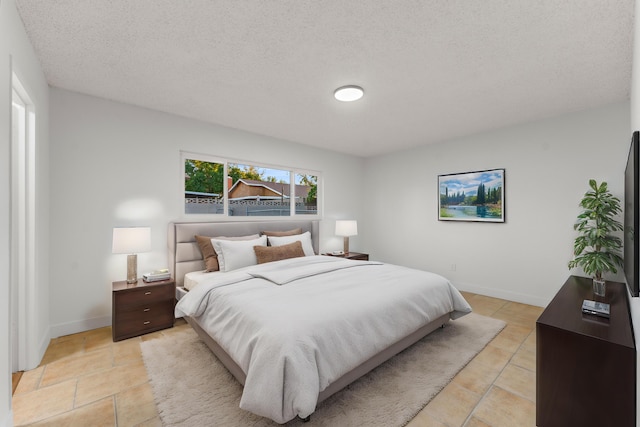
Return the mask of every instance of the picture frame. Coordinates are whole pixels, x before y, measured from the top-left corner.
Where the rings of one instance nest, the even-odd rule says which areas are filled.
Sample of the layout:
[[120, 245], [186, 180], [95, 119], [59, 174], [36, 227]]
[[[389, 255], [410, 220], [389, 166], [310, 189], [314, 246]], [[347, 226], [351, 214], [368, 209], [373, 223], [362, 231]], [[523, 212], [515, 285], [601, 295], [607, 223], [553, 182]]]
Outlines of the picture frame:
[[438, 175], [438, 221], [461, 221], [505, 223], [505, 169], [491, 169], [486, 170]]

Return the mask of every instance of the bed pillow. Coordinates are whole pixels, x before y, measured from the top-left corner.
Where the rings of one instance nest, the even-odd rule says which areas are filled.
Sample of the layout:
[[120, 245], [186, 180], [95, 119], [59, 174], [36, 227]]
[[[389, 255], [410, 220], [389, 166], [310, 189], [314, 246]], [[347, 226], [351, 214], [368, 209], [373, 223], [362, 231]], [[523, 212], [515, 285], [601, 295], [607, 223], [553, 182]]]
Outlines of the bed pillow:
[[286, 231], [262, 231], [261, 233], [262, 235], [279, 237], [286, 236], [297, 235], [302, 234], [302, 229], [300, 228], [290, 230]]
[[298, 257], [304, 257], [305, 255], [300, 241], [296, 241], [286, 245], [266, 247], [267, 246], [255, 246], [254, 249], [258, 264], [271, 262]]
[[254, 246], [267, 246], [267, 236], [262, 236], [258, 238], [250, 240], [227, 240], [215, 238], [211, 239], [212, 245], [216, 253], [219, 266], [219, 270], [225, 272], [248, 266], [257, 264], [257, 258], [254, 250]]
[[280, 246], [288, 244], [296, 241], [300, 241], [304, 252], [305, 256], [311, 256], [315, 255], [311, 238], [311, 234], [307, 230], [307, 232], [301, 234], [289, 236], [269, 236], [268, 239], [270, 246]]
[[[219, 266], [216, 253], [211, 242], [212, 237], [195, 235], [195, 238], [201, 251], [207, 272], [219, 271]], [[228, 240], [251, 240], [260, 237], [257, 233], [253, 235], [233, 237], [224, 237], [226, 236], [215, 237], [215, 239]]]

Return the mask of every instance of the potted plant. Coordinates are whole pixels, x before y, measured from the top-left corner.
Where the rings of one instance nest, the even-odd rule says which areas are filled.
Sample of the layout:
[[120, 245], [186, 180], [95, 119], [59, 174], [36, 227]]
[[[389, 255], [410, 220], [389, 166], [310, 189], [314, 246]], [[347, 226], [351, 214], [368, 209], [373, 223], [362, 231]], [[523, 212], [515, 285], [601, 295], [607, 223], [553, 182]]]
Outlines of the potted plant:
[[581, 233], [574, 241], [574, 259], [567, 264], [569, 268], [581, 267], [584, 272], [593, 277], [594, 291], [597, 295], [604, 296], [605, 291], [603, 273], [610, 272], [617, 273], [616, 266], [623, 266], [623, 260], [621, 254], [622, 242], [620, 238], [610, 233], [623, 230], [623, 226], [615, 217], [621, 213], [620, 200], [609, 192], [606, 182], [602, 182], [599, 186], [595, 180], [591, 179], [589, 183], [591, 190], [586, 192], [579, 205], [585, 210], [578, 216], [573, 228]]

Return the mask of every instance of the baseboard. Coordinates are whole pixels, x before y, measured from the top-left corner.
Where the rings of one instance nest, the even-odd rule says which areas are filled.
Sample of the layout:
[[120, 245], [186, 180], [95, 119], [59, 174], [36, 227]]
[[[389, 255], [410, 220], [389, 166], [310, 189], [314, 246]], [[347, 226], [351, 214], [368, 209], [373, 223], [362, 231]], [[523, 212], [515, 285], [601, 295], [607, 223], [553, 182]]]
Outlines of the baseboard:
[[507, 300], [540, 307], [546, 307], [550, 301], [541, 297], [498, 289], [485, 287], [468, 283], [452, 282], [452, 283], [458, 290]]
[[111, 325], [112, 321], [111, 316], [105, 316], [103, 317], [99, 317], [64, 323], [57, 324], [50, 327], [50, 332], [51, 338], [56, 338], [62, 336], [78, 333]]
[[34, 369], [39, 366], [49, 345], [51, 338], [51, 331], [50, 326], [43, 335], [40, 340], [35, 349], [36, 353], [27, 354], [25, 362], [27, 366], [20, 366], [20, 369], [29, 370]]
[[46, 332], [42, 338], [40, 343], [38, 347], [38, 361], [39, 359], [38, 365], [42, 360], [51, 340], [51, 329], [52, 328], [48, 327]]

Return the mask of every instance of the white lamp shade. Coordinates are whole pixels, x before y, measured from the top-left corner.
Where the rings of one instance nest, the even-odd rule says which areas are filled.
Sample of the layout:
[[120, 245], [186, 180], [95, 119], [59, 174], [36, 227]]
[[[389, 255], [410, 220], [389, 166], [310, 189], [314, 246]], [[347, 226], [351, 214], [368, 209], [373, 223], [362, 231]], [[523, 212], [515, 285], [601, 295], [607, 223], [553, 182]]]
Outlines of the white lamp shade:
[[346, 237], [353, 236], [357, 235], [357, 220], [337, 220], [336, 223], [335, 234], [338, 236], [342, 236]]
[[151, 250], [150, 227], [131, 227], [127, 228], [113, 228], [113, 240], [112, 253], [119, 254], [132, 254], [144, 252], [148, 252]]

